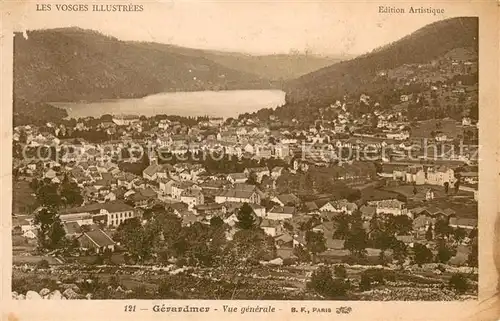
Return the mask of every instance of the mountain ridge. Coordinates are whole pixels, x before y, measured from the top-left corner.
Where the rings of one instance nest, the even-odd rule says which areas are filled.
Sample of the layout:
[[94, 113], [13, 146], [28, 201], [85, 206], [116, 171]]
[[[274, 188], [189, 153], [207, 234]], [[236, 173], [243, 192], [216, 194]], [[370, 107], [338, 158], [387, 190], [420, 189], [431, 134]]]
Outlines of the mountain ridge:
[[367, 80], [381, 70], [394, 68], [406, 64], [426, 62], [443, 55], [451, 49], [463, 47], [478, 49], [478, 17], [460, 17], [443, 20], [427, 25], [404, 37], [399, 40], [376, 49], [369, 53], [323, 68], [290, 81], [285, 85], [286, 99], [287, 103], [299, 103], [303, 102], [316, 105], [327, 105], [349, 93], [361, 91], [366, 87]]

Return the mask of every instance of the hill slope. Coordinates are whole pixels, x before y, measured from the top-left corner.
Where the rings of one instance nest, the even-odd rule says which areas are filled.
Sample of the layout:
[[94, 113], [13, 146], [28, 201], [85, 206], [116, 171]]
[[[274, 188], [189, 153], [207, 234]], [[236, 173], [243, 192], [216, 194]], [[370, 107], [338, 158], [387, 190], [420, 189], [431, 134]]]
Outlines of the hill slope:
[[24, 39], [22, 34], [15, 34], [14, 45], [14, 95], [18, 98], [39, 102], [91, 100], [138, 97], [164, 91], [182, 91], [234, 89], [269, 88], [273, 86], [269, 81], [255, 75], [235, 70], [221, 65], [201, 56], [187, 56], [168, 50], [169, 46], [154, 44], [121, 41], [95, 32], [76, 28], [63, 28], [28, 32], [28, 39]]
[[362, 93], [370, 93], [390, 89], [387, 83], [373, 81], [379, 71], [397, 68], [406, 64], [413, 64], [424, 63], [443, 56], [452, 50], [458, 48], [470, 48], [477, 53], [478, 47], [478, 19], [473, 17], [462, 17], [444, 20], [428, 25], [405, 37], [400, 40], [369, 53], [351, 60], [338, 63], [303, 76], [289, 82], [286, 87], [286, 100], [288, 104], [306, 103], [314, 106], [329, 105], [345, 95], [358, 95]]
[[233, 52], [196, 49], [155, 43], [147, 43], [147, 46], [153, 46], [157, 49], [169, 53], [174, 53], [186, 56], [202, 57], [228, 68], [255, 75], [261, 78], [278, 81], [281, 80], [291, 80], [314, 71], [341, 61], [350, 58], [349, 56], [327, 56], [309, 55], [297, 53], [287, 54], [255, 55]]
[[264, 78], [272, 80], [290, 80], [344, 60], [347, 57], [324, 57], [311, 55], [297, 54], [282, 54], [258, 56], [240, 54], [214, 53], [208, 53], [205, 57], [227, 67], [249, 73], [252, 73]]

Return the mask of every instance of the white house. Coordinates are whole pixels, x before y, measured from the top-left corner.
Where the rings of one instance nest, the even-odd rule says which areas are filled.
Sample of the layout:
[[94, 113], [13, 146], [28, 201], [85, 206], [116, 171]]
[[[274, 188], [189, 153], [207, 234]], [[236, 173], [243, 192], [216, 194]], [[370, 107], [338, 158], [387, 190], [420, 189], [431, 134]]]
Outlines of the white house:
[[230, 202], [249, 203], [260, 204], [261, 198], [259, 194], [255, 191], [240, 190], [234, 189], [230, 189], [223, 191], [218, 195], [215, 196], [215, 202], [218, 203]]
[[331, 201], [329, 202], [324, 205], [319, 209], [320, 211], [333, 212], [344, 212], [349, 215], [353, 213], [358, 208], [356, 204], [349, 202], [345, 199], [341, 199], [343, 200]]
[[388, 200], [373, 201], [367, 203], [371, 206], [376, 206], [376, 213], [378, 214], [382, 214], [403, 215], [408, 215], [409, 213], [404, 202], [402, 202], [396, 199], [390, 199]]
[[197, 189], [192, 189], [190, 188], [185, 190], [181, 193], [180, 198], [181, 202], [182, 202], [188, 205], [188, 209], [190, 210], [194, 208], [196, 206], [204, 204], [204, 197], [202, 193]]

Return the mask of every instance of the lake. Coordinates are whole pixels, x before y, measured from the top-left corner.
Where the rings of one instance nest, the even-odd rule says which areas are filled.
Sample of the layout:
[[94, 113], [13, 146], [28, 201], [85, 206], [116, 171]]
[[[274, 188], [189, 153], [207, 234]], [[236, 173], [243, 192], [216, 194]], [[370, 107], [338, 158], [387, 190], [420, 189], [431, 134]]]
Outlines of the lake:
[[240, 114], [247, 112], [251, 113], [263, 108], [273, 108], [285, 104], [285, 92], [278, 90], [229, 90], [227, 91], [173, 92], [156, 94], [136, 99], [127, 99], [105, 100], [97, 102], [59, 103], [50, 103], [53, 105], [67, 110], [69, 118], [79, 118], [91, 116], [97, 118], [105, 114], [120, 115], [120, 114], [131, 115], [143, 115], [149, 117], [159, 114], [163, 114], [185, 116], [203, 116], [222, 117], [226, 118], [231, 117], [236, 117]]

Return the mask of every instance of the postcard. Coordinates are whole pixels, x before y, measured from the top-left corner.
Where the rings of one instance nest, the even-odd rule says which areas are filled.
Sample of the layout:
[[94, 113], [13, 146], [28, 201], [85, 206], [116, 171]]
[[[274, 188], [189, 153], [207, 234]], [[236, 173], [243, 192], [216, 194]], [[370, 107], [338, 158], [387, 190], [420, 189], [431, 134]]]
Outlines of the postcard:
[[11, 1], [1, 4], [2, 177], [2, 318], [9, 320], [127, 320], [253, 318], [279, 319], [428, 320], [498, 320], [500, 312], [496, 291], [500, 264], [498, 218], [499, 39], [498, 6], [495, 1], [460, 2], [376, 1], [88, 1]]

